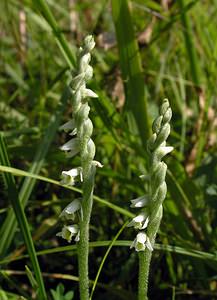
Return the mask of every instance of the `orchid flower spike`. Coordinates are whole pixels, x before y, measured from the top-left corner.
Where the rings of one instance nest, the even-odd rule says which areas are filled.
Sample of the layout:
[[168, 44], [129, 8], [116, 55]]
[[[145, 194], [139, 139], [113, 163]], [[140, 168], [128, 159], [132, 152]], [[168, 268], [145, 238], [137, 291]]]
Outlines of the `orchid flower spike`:
[[[96, 167], [102, 167], [101, 163], [94, 160], [95, 152], [95, 144], [91, 137], [93, 130], [93, 124], [89, 116], [90, 109], [89, 102], [98, 97], [97, 94], [86, 86], [88, 81], [93, 77], [93, 69], [90, 64], [91, 58], [91, 52], [95, 45], [93, 37], [89, 35], [84, 39], [84, 43], [82, 47], [80, 47], [77, 56], [77, 68], [71, 72], [72, 77], [69, 85], [72, 109], [72, 118], [59, 128], [71, 136], [68, 141], [59, 148], [66, 153], [66, 157], [70, 158], [80, 153], [81, 166], [67, 170], [62, 171], [60, 184], [72, 186], [78, 181], [82, 182], [82, 186], [85, 191], [85, 197], [89, 199], [88, 205], [92, 206], [92, 196], [93, 192], [95, 171]], [[66, 206], [60, 215], [60, 217], [65, 224], [64, 225], [61, 232], [57, 234], [69, 242], [75, 237], [75, 242], [79, 240], [80, 229], [83, 219], [83, 212], [85, 212], [84, 202], [87, 207], [87, 201], [83, 201], [83, 199], [76, 199]], [[87, 209], [89, 213], [92, 209]], [[74, 224], [69, 224], [71, 220]]]
[[149, 173], [148, 177], [144, 175], [140, 177], [146, 181], [149, 186], [149, 194], [131, 200], [131, 207], [140, 209], [139, 213], [127, 226], [133, 226], [135, 229], [140, 230], [135, 239], [131, 247], [135, 247], [136, 251], [144, 251], [146, 248], [151, 251], [153, 250], [152, 245], [154, 245], [155, 238], [159, 227], [162, 216], [162, 204], [166, 196], [167, 188], [165, 180], [167, 168], [166, 163], [162, 161], [163, 157], [172, 151], [174, 147], [166, 146], [166, 141], [170, 133], [170, 122], [172, 114], [168, 99], [164, 99], [159, 111], [159, 116], [154, 121], [152, 127], [153, 133], [148, 142], [147, 151], [148, 149], [149, 163]]

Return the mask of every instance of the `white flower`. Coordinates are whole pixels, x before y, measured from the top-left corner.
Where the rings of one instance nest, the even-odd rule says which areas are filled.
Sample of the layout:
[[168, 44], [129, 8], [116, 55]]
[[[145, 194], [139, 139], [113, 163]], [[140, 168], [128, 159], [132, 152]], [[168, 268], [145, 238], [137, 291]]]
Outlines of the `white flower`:
[[67, 157], [72, 157], [78, 153], [80, 151], [79, 142], [78, 138], [74, 138], [70, 140], [62, 146], [61, 145], [60, 149], [67, 152]]
[[63, 131], [67, 132], [71, 130], [74, 130], [75, 126], [75, 122], [72, 118], [71, 120], [65, 123], [61, 126], [60, 127], [59, 129], [61, 130], [65, 130]]
[[98, 95], [90, 89], [88, 89], [86, 88], [83, 93], [84, 99], [85, 97], [98, 98]]
[[74, 168], [68, 171], [63, 171], [62, 174], [62, 179], [60, 183], [64, 185], [74, 185], [75, 181], [75, 177], [80, 176], [81, 183], [83, 181], [82, 168], [80, 167], [76, 167], [78, 168]]
[[99, 161], [93, 160], [92, 163], [94, 165], [97, 167], [102, 168], [103, 166]]
[[143, 195], [145, 196], [142, 196], [132, 200], [131, 201], [132, 204], [131, 205], [132, 208], [139, 208], [143, 207], [147, 205], [149, 201], [149, 199], [148, 195]]
[[69, 226], [64, 225], [61, 232], [60, 232], [55, 235], [62, 237], [62, 238], [68, 240], [66, 241], [71, 242], [73, 236], [74, 237], [75, 235], [75, 241], [79, 241], [79, 237], [80, 233], [78, 225], [74, 224], [76, 225], [67, 225]]
[[131, 222], [126, 226], [130, 227], [132, 226], [136, 229], [145, 229], [147, 227], [149, 220], [149, 218], [148, 218], [146, 213], [143, 212], [141, 213], [137, 216], [133, 218]]
[[133, 242], [130, 248], [136, 247], [135, 248], [136, 252], [143, 251], [147, 248], [148, 250], [153, 251], [153, 248], [150, 241], [148, 236], [147, 236], [145, 232], [139, 232], [136, 237], [136, 238]]
[[150, 180], [150, 175], [145, 175], [143, 174], [139, 176], [140, 179], [146, 182], [149, 182]]
[[70, 204], [66, 206], [60, 215], [60, 218], [63, 218], [67, 220], [74, 220], [75, 216], [75, 212], [81, 209], [81, 203], [80, 199], [77, 199], [73, 200]]
[[152, 155], [153, 155], [153, 161], [156, 160], [158, 161], [156, 162], [161, 161], [162, 158], [172, 151], [173, 151], [174, 147], [169, 146], [165, 146], [166, 144], [166, 142], [163, 142], [160, 147], [159, 147], [154, 151]]
[[86, 68], [88, 65], [91, 59], [91, 57], [90, 53], [87, 53], [83, 55], [80, 60], [80, 72], [85, 72]]
[[95, 44], [94, 39], [92, 35], [89, 35], [85, 37], [84, 41], [84, 45], [86, 49], [87, 52], [88, 50], [88, 52], [92, 50], [95, 46]]

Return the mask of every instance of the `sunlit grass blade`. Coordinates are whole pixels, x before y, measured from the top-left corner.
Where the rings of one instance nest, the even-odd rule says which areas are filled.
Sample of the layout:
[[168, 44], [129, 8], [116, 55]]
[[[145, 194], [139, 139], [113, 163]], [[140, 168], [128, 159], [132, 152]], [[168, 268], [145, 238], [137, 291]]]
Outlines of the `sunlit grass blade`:
[[139, 53], [139, 48], [134, 33], [133, 26], [129, 4], [127, 0], [112, 0], [112, 10], [113, 18], [115, 26], [118, 45], [120, 64], [122, 75], [123, 83], [124, 81], [126, 100], [126, 109], [128, 110], [130, 118], [133, 116], [134, 121], [131, 123], [136, 123], [144, 146], [146, 142], [150, 134], [150, 130], [147, 107], [147, 100], [145, 96], [145, 86], [140, 54]]
[[[203, 251], [196, 250], [182, 247], [173, 245], [165, 245], [156, 243], [154, 246], [154, 249], [160, 251], [165, 252], [169, 252], [186, 256], [193, 257], [198, 259], [205, 260], [215, 263], [215, 268], [217, 268], [217, 257], [215, 253], [211, 253]], [[52, 248], [36, 252], [38, 256], [64, 252], [73, 251], [75, 255], [77, 247], [76, 245], [70, 245], [68, 246], [64, 246]], [[90, 248], [107, 247], [111, 245], [111, 241], [96, 241], [88, 243], [90, 244]], [[128, 240], [116, 240], [113, 244], [113, 246], [118, 247], [130, 247], [132, 243], [132, 241]], [[8, 263], [26, 258], [29, 255], [23, 255], [18, 257], [5, 259], [0, 261], [0, 265], [8, 264]]]
[[[61, 186], [64, 188], [80, 193], [82, 193], [81, 189], [79, 189], [73, 186], [69, 186], [65, 185], [63, 186], [60, 182], [60, 181], [53, 180], [53, 179], [38, 175], [28, 172], [18, 169], [4, 166], [0, 166], [0, 171], [4, 172], [8, 172], [13, 174], [15, 176], [24, 176], [30, 178], [39, 180], [47, 182], [53, 184]], [[114, 204], [107, 200], [101, 198], [97, 196], [93, 196], [93, 199], [99, 203], [100, 204], [106, 206], [115, 211], [121, 213], [121, 214], [131, 218], [135, 216], [134, 214], [125, 209]]]
[[56, 39], [57, 43], [61, 50], [67, 62], [70, 67], [71, 68], [75, 66], [75, 56], [73, 51], [66, 39], [64, 35], [58, 25], [50, 9], [45, 0], [33, 0], [34, 5], [36, 6], [47, 22], [51, 28]]
[[[14, 178], [11, 173], [3, 173], [3, 178], [6, 190], [8, 194], [8, 198], [9, 198], [14, 212], [25, 242], [27, 249], [32, 265], [35, 275], [38, 286], [39, 300], [46, 300], [47, 298], [43, 280], [42, 277], [35, 249], [32, 239], [27, 219], [21, 204], [20, 201]], [[10, 166], [9, 158], [8, 158], [6, 146], [2, 135], [0, 135], [0, 161], [2, 165]]]
[[187, 53], [189, 57], [190, 70], [192, 78], [196, 86], [199, 87], [201, 83], [200, 72], [200, 67], [195, 46], [195, 42], [193, 38], [192, 26], [191, 21], [185, 9], [185, 7], [187, 3], [185, 0], [178, 0], [178, 3], [181, 10], [181, 16], [182, 24], [184, 28], [183, 32], [185, 40], [186, 48]]
[[[44, 137], [39, 146], [36, 152], [36, 154], [31, 167], [30, 168], [29, 172], [35, 174], [35, 175], [39, 173], [43, 165], [45, 157], [54, 138], [57, 130], [59, 126], [62, 114], [64, 110], [67, 99], [68, 99], [69, 91], [70, 90], [66, 89], [63, 94], [60, 100], [60, 104], [55, 115], [53, 115], [46, 131]], [[9, 208], [7, 216], [0, 230], [0, 257], [4, 256], [12, 241], [16, 230], [16, 220], [13, 211]], [[36, 179], [32, 177], [27, 177], [24, 181], [22, 186], [20, 190], [19, 197], [22, 204], [24, 208], [31, 194], [36, 182]]]
[[102, 269], [106, 259], [108, 256], [113, 246], [120, 235], [129, 222], [127, 222], [129, 221], [125, 222], [123, 226], [120, 229], [111, 242], [111, 243], [108, 248], [102, 260], [100, 265], [96, 276], [94, 281], [90, 296], [90, 300], [92, 299], [94, 291], [96, 286]]

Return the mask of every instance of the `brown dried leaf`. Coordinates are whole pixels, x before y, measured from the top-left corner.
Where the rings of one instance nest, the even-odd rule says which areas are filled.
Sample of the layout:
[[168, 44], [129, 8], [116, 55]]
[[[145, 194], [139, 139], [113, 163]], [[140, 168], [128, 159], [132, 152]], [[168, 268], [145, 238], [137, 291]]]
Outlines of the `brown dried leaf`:
[[117, 99], [118, 100], [116, 106], [116, 107], [120, 109], [121, 108], [124, 106], [125, 100], [124, 87], [122, 79], [120, 76], [117, 76], [115, 86], [114, 84], [114, 88], [112, 92], [112, 99], [115, 100]]
[[152, 19], [152, 21], [150, 23], [143, 32], [139, 34], [138, 39], [139, 44], [144, 45], [149, 44], [150, 41], [152, 36], [153, 31], [153, 27], [154, 27], [156, 21], [156, 17], [154, 16]]

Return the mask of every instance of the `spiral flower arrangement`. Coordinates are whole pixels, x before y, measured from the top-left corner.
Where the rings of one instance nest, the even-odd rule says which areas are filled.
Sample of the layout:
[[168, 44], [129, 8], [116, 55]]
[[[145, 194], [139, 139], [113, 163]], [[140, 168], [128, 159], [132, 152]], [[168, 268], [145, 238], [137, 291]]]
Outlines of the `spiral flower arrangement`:
[[90, 53], [96, 44], [92, 36], [87, 36], [84, 40], [83, 47], [79, 48], [77, 60], [78, 61], [76, 70], [71, 74], [74, 76], [70, 84], [71, 102], [73, 111], [72, 118], [60, 128], [67, 132], [73, 137], [60, 148], [66, 152], [66, 156], [70, 158], [80, 152], [81, 166], [62, 172], [62, 179], [61, 183], [67, 185], [74, 185], [77, 179], [81, 181], [83, 194], [81, 199], [75, 199], [64, 209], [60, 216], [64, 224], [61, 232], [57, 234], [71, 243], [73, 236], [78, 244], [78, 253], [80, 293], [80, 300], [88, 299], [88, 288], [89, 284], [88, 275], [88, 254], [89, 232], [89, 225], [92, 207], [93, 198], [94, 180], [96, 167], [102, 167], [101, 163], [94, 161], [95, 151], [95, 145], [92, 139], [93, 125], [89, 115], [90, 108], [88, 99], [98, 97], [94, 92], [86, 87], [86, 83], [93, 77], [93, 70], [89, 63], [90, 63], [91, 57]]
[[154, 121], [152, 127], [153, 133], [151, 137], [148, 141], [149, 167], [150, 173], [149, 180], [149, 192], [148, 194], [135, 199], [131, 200], [131, 207], [136, 208], [140, 208], [140, 212], [128, 225], [140, 230], [130, 248], [135, 247], [135, 251], [143, 251], [146, 249], [153, 251], [155, 237], [159, 227], [162, 216], [162, 204], [167, 192], [167, 186], [165, 180], [167, 165], [161, 161], [164, 156], [172, 151], [173, 147], [166, 146], [166, 141], [170, 133], [170, 122], [172, 115], [172, 111], [169, 104], [169, 102], [166, 98], [163, 102], [159, 111], [159, 116]]
[[159, 116], [153, 121], [152, 128], [153, 133], [148, 141], [147, 148], [149, 159], [149, 176], [142, 175], [141, 177], [145, 178], [148, 182], [148, 194], [131, 200], [131, 208], [140, 208], [140, 212], [127, 226], [132, 226], [139, 231], [131, 246], [133, 248], [139, 253], [139, 268], [138, 291], [138, 300], [147, 300], [148, 280], [150, 265], [150, 263], [156, 235], [158, 231], [162, 217], [163, 209], [162, 205], [166, 196], [167, 186], [165, 181], [167, 166], [162, 160], [162, 158], [173, 150], [174, 147], [166, 146], [166, 141], [170, 133], [170, 122], [172, 114], [168, 99], [164, 99], [159, 111]]

